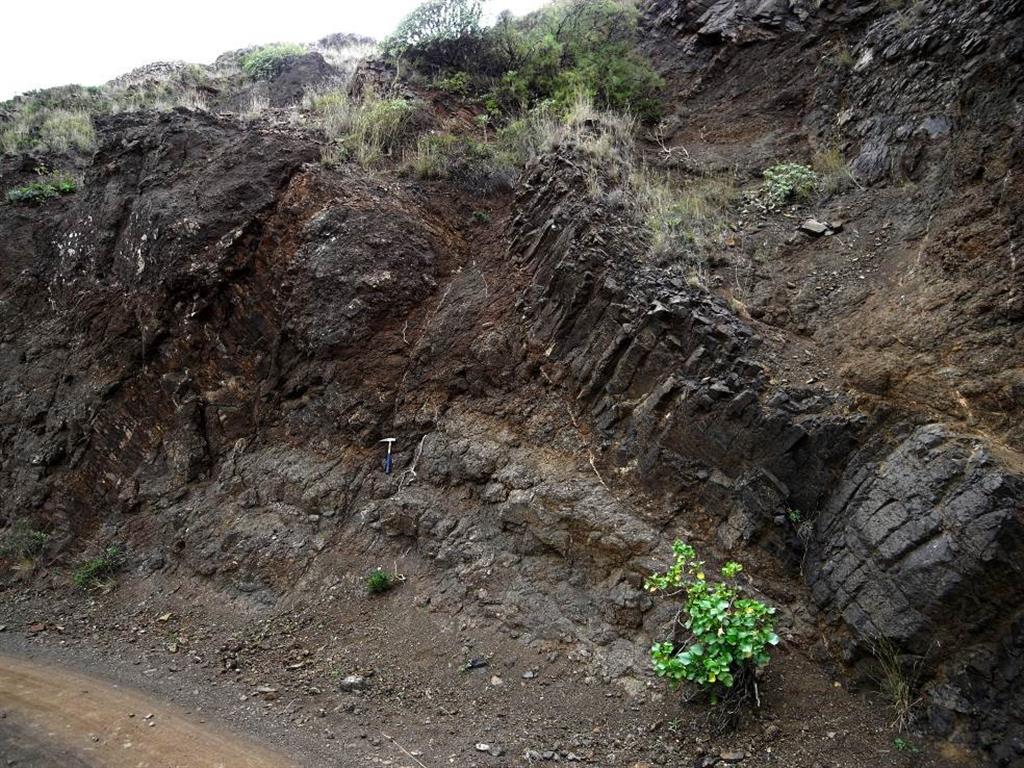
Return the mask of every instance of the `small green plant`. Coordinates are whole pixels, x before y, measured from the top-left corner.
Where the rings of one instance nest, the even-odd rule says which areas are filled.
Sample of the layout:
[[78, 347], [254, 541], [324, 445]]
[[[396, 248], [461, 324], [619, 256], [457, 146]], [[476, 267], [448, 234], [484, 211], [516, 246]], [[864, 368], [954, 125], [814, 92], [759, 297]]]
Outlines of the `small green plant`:
[[56, 170], [51, 171], [41, 165], [36, 171], [40, 178], [36, 181], [23, 186], [9, 189], [6, 195], [8, 202], [15, 204], [40, 204], [50, 199], [76, 192], [78, 188], [77, 181], [67, 173]]
[[770, 661], [768, 648], [778, 643], [773, 621], [774, 608], [756, 599], [742, 597], [742, 588], [734, 581], [743, 568], [738, 562], [727, 562], [721, 569], [721, 581], [712, 585], [706, 578], [704, 562], [697, 560], [694, 548], [681, 541], [673, 544], [674, 562], [666, 572], [652, 574], [644, 584], [651, 593], [665, 592], [672, 596], [684, 594], [684, 602], [675, 620], [676, 628], [689, 632], [689, 641], [680, 644], [674, 639], [652, 645], [651, 656], [655, 673], [676, 685], [685, 682], [693, 683], [710, 692], [713, 703], [722, 694], [737, 685], [742, 688], [755, 686], [754, 671]]
[[274, 44], [262, 46], [247, 53], [241, 58], [240, 65], [243, 71], [251, 77], [258, 80], [265, 80], [270, 79], [277, 75], [288, 61], [306, 53], [306, 48], [300, 44], [287, 43], [283, 44]]
[[488, 224], [491, 222], [492, 218], [489, 212], [481, 210], [474, 210], [471, 215], [471, 219], [474, 224]]
[[799, 525], [802, 520], [802, 516], [800, 511], [795, 509], [789, 509], [786, 513], [788, 520], [795, 525]]
[[918, 746], [900, 737], [896, 737], [893, 741], [893, 744], [897, 751], [903, 752], [907, 752], [911, 754], [918, 754], [922, 751]]
[[91, 589], [102, 585], [110, 580], [124, 565], [126, 561], [126, 557], [122, 548], [116, 545], [110, 545], [100, 555], [82, 562], [75, 570], [73, 576], [74, 584], [82, 589]]
[[32, 527], [27, 520], [22, 519], [15, 522], [0, 539], [0, 558], [6, 559], [31, 560], [42, 552], [49, 538], [47, 534]]
[[366, 580], [367, 588], [371, 594], [381, 594], [387, 592], [393, 588], [395, 584], [395, 577], [384, 569], [376, 568], [369, 575]]
[[810, 198], [818, 185], [818, 176], [809, 166], [793, 163], [784, 163], [770, 167], [763, 172], [764, 182], [761, 192], [760, 199], [767, 210], [775, 210], [791, 200], [806, 200]]
[[770, 167], [763, 172], [764, 181], [763, 192], [766, 199], [773, 207], [781, 205], [790, 200], [806, 200], [811, 196], [818, 182], [817, 174], [808, 166], [794, 163], [784, 163]]

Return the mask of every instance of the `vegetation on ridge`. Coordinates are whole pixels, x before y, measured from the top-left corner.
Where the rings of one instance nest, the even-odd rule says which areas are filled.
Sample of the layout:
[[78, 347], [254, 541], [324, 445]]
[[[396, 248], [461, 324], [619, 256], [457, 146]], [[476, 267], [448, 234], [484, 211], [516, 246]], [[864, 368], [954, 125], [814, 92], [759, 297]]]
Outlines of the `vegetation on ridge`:
[[410, 14], [382, 46], [385, 54], [461, 91], [481, 97], [492, 116], [516, 115], [541, 105], [552, 104], [565, 113], [582, 92], [600, 108], [631, 113], [651, 123], [661, 115], [658, 94], [663, 84], [648, 61], [636, 52], [638, 12], [632, 3], [621, 0], [566, 1], [553, 3], [525, 17], [516, 18], [506, 13], [490, 28], [481, 27], [481, 4], [476, 0], [429, 0]]
[[278, 74], [288, 61], [306, 53], [306, 48], [302, 45], [291, 43], [277, 43], [258, 47], [243, 55], [240, 61], [240, 67], [247, 74], [256, 79], [269, 79]]

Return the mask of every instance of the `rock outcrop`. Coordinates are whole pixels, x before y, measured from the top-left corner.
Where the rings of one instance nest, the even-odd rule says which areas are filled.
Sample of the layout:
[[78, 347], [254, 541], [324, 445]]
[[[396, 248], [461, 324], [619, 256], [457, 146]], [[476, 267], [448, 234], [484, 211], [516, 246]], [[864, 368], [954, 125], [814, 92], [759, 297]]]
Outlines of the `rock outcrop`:
[[[769, 384], [761, 338], [722, 304], [687, 288], [682, 277], [651, 268], [634, 257], [645, 251], [626, 213], [587, 196], [588, 175], [575, 162], [552, 156], [539, 162], [523, 182], [511, 250], [531, 279], [522, 302], [532, 338], [545, 347], [555, 375], [587, 410], [605, 439], [605, 457], [623, 477], [632, 477], [663, 496], [665, 521], [695, 502], [721, 515], [718, 542], [729, 547], [756, 541], [785, 561], [806, 542], [803, 566], [818, 605], [848, 628], [853, 641], [847, 659], [874, 652], [880, 642], [918, 656], [933, 681], [954, 677], [978, 658], [1000, 657], [1002, 676], [974, 676], [957, 700], [970, 701], [956, 725], [959, 737], [970, 741], [986, 699], [1008, 696], [1021, 684], [1021, 660], [1014, 636], [1024, 608], [1024, 476], [1012, 457], [940, 425], [914, 426], [919, 417], [911, 412], [880, 423], [880, 414], [851, 410], [849, 401], [826, 389], [780, 389]], [[799, 532], [786, 533], [793, 512], [805, 520]], [[947, 732], [955, 717], [943, 709]], [[1010, 714], [1010, 734], [1021, 725]]]
[[[800, 576], [848, 662], [857, 663], [884, 642], [923, 671], [928, 720], [938, 733], [989, 748], [1004, 765], [1024, 759], [1024, 474], [1021, 226], [1020, 3], [924, 3], [894, 15], [873, 2], [648, 1], [645, 15], [674, 99], [657, 147], [686, 179], [720, 168], [751, 182], [768, 163], [834, 146], [849, 163], [849, 196], [826, 198], [820, 238], [794, 231], [802, 217], [729, 222], [711, 291], [693, 285], [681, 268], [650, 263], [645, 228], [620, 189], [629, 169], [594, 160], [570, 139], [529, 163], [510, 198], [493, 200], [452, 185], [445, 194], [395, 174], [322, 168], [315, 136], [254, 115], [242, 120], [186, 110], [105, 117], [81, 192], [35, 209], [0, 206], [0, 517], [35, 516], [75, 555], [91, 542], [126, 541], [138, 571], [180, 579], [201, 578], [246, 606], [265, 607], [304, 590], [325, 592], [349, 557], [413, 552], [435, 585], [428, 604], [468, 622], [496, 622], [543, 651], [576, 642], [597, 671], [639, 689], [646, 647], [667, 616], [640, 589], [677, 535], [755, 560], [795, 637], [812, 625]], [[308, 86], [337, 73], [320, 53], [309, 53], [261, 88], [273, 106], [293, 105]], [[394, 474], [381, 472], [379, 440], [397, 438]], [[5, 178], [29, 179], [34, 161], [4, 160]]]

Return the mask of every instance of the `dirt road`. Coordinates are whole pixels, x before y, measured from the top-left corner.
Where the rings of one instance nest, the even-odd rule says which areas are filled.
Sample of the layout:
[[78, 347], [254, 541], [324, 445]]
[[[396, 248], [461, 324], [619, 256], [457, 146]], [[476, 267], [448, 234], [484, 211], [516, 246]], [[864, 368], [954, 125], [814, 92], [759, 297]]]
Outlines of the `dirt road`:
[[42, 768], [55, 766], [105, 768], [294, 768], [295, 764], [278, 755], [202, 723], [190, 720], [181, 710], [156, 703], [145, 696], [99, 680], [51, 666], [44, 666], [0, 655], [0, 756], [16, 765]]

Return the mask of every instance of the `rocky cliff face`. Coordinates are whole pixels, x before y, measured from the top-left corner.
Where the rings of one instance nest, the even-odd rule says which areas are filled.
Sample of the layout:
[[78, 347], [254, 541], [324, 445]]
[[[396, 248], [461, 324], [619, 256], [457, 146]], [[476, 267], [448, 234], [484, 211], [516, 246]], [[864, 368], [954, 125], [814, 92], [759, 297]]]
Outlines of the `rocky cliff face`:
[[[991, 703], [998, 697], [1012, 702], [1020, 683], [1019, 626], [1024, 594], [1019, 566], [1022, 516], [1020, 413], [1022, 404], [1020, 310], [1024, 279], [1019, 260], [1021, 157], [1022, 8], [1019, 3], [653, 3], [645, 6], [653, 32], [652, 49], [671, 62], [667, 75], [686, 96], [669, 120], [677, 127], [672, 143], [707, 164], [735, 161], [754, 171], [750, 158], [832, 148], [847, 157], [859, 190], [824, 201], [823, 212], [848, 220], [845, 234], [826, 242], [792, 238], [773, 254], [792, 261], [785, 265], [758, 263], [764, 252], [732, 255], [727, 268], [747, 274], [750, 313], [773, 327], [788, 327], [832, 361], [842, 391], [869, 422], [855, 433], [858, 449], [840, 455], [841, 472], [822, 485], [827, 498], [814, 523], [804, 565], [815, 601], [843, 623], [864, 646], [887, 637], [941, 671], [929, 697], [932, 723], [947, 735], [957, 727], [973, 730], [1005, 761], [1017, 759], [1021, 721]], [[965, 714], [976, 725], [953, 725]], [[783, 473], [788, 488], [802, 485]]]
[[[482, 624], [498, 622], [529, 644], [579, 643], [598, 671], [640, 691], [646, 646], [667, 618], [639, 587], [678, 534], [754, 562], [794, 644], [811, 647], [824, 624], [842, 661], [855, 666], [884, 641], [925, 672], [928, 720], [941, 735], [988, 747], [1005, 765], [1023, 759], [1024, 440], [1024, 277], [1019, 256], [1022, 178], [1020, 3], [915, 3], [893, 11], [876, 3], [650, 2], [645, 7], [651, 48], [669, 83], [669, 113], [657, 152], [685, 178], [723, 166], [752, 181], [769, 162], [835, 147], [850, 160], [856, 182], [821, 202], [820, 217], [844, 220], [839, 235], [812, 240], [784, 217], [742, 212], [715, 262], [710, 293], [690, 286], [683, 273], [644, 260], [644, 229], [613, 191], [616, 168], [594, 168], [571, 141], [530, 163], [510, 195], [485, 199], [384, 174], [323, 168], [316, 138], [297, 128], [183, 110], [107, 118], [81, 193], [38, 208], [0, 207], [0, 387], [0, 514], [44, 519], [71, 553], [94, 541], [125, 540], [140, 572], [172, 580], [204, 579], [253, 609], [325, 592], [337, 570], [362, 553], [416, 552], [436, 585], [430, 608]], [[328, 65], [317, 56], [269, 86], [286, 105]], [[399, 437], [396, 472], [382, 474], [377, 440]], [[27, 176], [29, 161], [10, 159], [1, 166], [6, 179]]]

